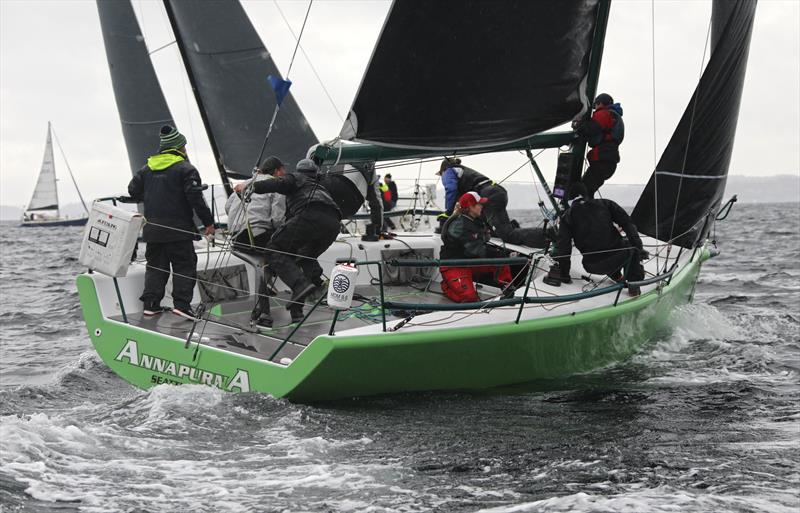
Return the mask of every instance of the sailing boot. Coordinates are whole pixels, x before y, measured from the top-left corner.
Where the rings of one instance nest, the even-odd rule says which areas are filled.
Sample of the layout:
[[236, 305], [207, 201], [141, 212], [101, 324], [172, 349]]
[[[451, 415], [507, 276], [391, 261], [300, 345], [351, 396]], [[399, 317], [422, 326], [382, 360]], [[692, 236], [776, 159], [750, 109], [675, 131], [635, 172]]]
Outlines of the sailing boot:
[[270, 328], [273, 324], [273, 321], [270, 315], [270, 307], [269, 298], [267, 295], [267, 286], [266, 282], [268, 277], [266, 269], [262, 280], [260, 281], [256, 303], [251, 313], [251, 327], [257, 325]]
[[303, 310], [303, 305], [299, 304], [290, 304], [287, 308], [290, 313], [292, 323], [298, 323], [302, 321], [304, 317]]

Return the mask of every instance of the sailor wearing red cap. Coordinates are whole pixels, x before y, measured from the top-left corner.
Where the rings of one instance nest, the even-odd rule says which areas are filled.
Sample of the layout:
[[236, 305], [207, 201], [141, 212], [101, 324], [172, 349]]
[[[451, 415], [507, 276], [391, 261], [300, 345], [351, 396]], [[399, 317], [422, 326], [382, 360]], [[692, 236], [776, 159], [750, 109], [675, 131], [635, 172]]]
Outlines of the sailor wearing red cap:
[[[481, 197], [477, 192], [471, 191], [463, 194], [458, 201], [458, 213], [450, 218], [445, 224], [442, 230], [443, 245], [440, 252], [440, 259], [498, 258], [505, 256], [500, 249], [488, 244], [491, 237], [491, 230], [481, 216], [484, 206], [488, 199]], [[474, 283], [476, 281], [506, 288], [513, 279], [508, 265], [496, 266], [486, 265], [484, 266], [454, 267], [441, 266], [440, 270], [442, 277], [441, 289], [449, 299], [459, 303], [480, 301]]]

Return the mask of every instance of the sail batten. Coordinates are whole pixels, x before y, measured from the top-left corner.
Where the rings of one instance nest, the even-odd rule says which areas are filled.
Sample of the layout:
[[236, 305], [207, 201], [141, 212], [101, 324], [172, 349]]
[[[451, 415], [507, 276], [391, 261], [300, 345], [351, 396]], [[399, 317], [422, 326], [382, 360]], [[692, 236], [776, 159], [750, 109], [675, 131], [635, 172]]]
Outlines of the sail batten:
[[[228, 177], [249, 178], [260, 152], [276, 103], [275, 94], [268, 83], [268, 75], [283, 78], [239, 2], [235, 0], [164, 0], [199, 104], [204, 112], [204, 122], [219, 162]], [[273, 154], [288, 162], [294, 162], [305, 157], [307, 150], [317, 142], [317, 138], [290, 92], [283, 101], [266, 149], [267, 154]]]
[[58, 195], [54, 161], [54, 156], [52, 144], [51, 126], [48, 121], [48, 128], [45, 149], [42, 163], [37, 181], [32, 197], [26, 211], [58, 210]]
[[516, 1], [467, 0], [459, 1], [396, 0], [390, 11], [351, 110], [340, 134], [341, 138], [386, 146], [422, 149], [480, 148], [521, 140], [565, 123], [586, 109], [585, 98], [592, 39], [597, 21], [599, 0], [560, 1], [556, 0]]
[[661, 157], [632, 214], [632, 219], [642, 233], [686, 247], [690, 247], [703, 237], [704, 217], [716, 211], [722, 201], [733, 147], [757, 0], [714, 0], [712, 15], [712, 52], [708, 63], [681, 119]]

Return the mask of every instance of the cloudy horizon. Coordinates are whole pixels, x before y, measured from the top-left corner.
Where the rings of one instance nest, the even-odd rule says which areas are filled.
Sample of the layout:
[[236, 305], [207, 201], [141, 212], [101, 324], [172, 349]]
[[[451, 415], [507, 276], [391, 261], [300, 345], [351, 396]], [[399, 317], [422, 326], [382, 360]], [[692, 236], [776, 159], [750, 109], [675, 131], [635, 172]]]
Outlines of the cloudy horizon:
[[[51, 120], [85, 198], [124, 193], [130, 174], [94, 1], [51, 2], [2, 0], [0, 8], [0, 205], [27, 204], [41, 164], [47, 122]], [[684, 109], [699, 76], [711, 2], [655, 2], [655, 38], [651, 32], [652, 2], [614, 1], [612, 6], [599, 89], [610, 92], [624, 105], [627, 132], [620, 167], [610, 184], [644, 183]], [[800, 173], [800, 2], [762, 0], [758, 6], [731, 170], [732, 175], [762, 176]], [[333, 100], [333, 106], [301, 53], [292, 68], [293, 93], [319, 139], [334, 138], [341, 125], [341, 117], [349, 108], [391, 2], [329, 1], [314, 3], [301, 44]], [[174, 44], [153, 54], [153, 61], [176, 123], [189, 139], [191, 156], [206, 182], [219, 183], [205, 132]], [[295, 42], [279, 11], [278, 5], [297, 34], [308, 4], [304, 2], [243, 2], [245, 9], [281, 72], [286, 72]], [[136, 1], [132, 2], [149, 48], [154, 49], [173, 41], [161, 2]], [[494, 178], [504, 177], [525, 159], [513, 153], [470, 158], [472, 165]], [[66, 203], [78, 200], [56, 148], [61, 197]], [[432, 177], [435, 163], [392, 172], [398, 178]], [[555, 153], [549, 151], [541, 163], [546, 175], [552, 180]], [[655, 53], [655, 103], [653, 99], [653, 58]]]

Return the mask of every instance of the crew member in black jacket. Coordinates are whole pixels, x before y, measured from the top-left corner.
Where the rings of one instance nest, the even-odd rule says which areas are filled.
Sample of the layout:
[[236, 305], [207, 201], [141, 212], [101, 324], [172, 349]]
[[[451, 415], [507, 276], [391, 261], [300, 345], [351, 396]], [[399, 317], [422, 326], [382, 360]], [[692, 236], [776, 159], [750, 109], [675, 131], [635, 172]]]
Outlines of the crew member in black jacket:
[[190, 306], [196, 279], [197, 258], [193, 243], [197, 232], [193, 216], [193, 211], [205, 227], [205, 235], [213, 235], [215, 230], [212, 215], [203, 197], [201, 179], [195, 167], [190, 164], [186, 152], [186, 138], [173, 127], [166, 125], [161, 128], [159, 153], [148, 158], [147, 163], [133, 178], [128, 185], [128, 192], [132, 199], [144, 203], [144, 215], [147, 222], [143, 230], [143, 240], [147, 243], [145, 256], [147, 261], [144, 290], [140, 299], [144, 302], [143, 314], [147, 316], [155, 315], [165, 310], [159, 305], [164, 296], [171, 265], [173, 274], [173, 312], [187, 316], [194, 316]]
[[[286, 196], [286, 223], [276, 231], [266, 246], [267, 258], [271, 268], [283, 282], [291, 288], [293, 295], [287, 307], [290, 311], [293, 323], [303, 319], [303, 301], [315, 288], [323, 283], [321, 276], [323, 271], [317, 259], [337, 238], [341, 216], [340, 210], [325, 187], [318, 179], [318, 168], [311, 159], [303, 159], [298, 162], [294, 172], [284, 174], [283, 167], [272, 170], [275, 179], [255, 182], [252, 187], [254, 194], [279, 193]], [[238, 184], [234, 190], [240, 194], [245, 184]]]
[[377, 234], [382, 231], [383, 217], [383, 206], [380, 196], [380, 183], [373, 162], [365, 162], [351, 165], [337, 166], [322, 177], [321, 182], [337, 205], [344, 219], [350, 218], [355, 215], [366, 201], [369, 207], [371, 224], [367, 226], [367, 232], [377, 240]]
[[[557, 260], [561, 280], [566, 283], [571, 282], [570, 272], [571, 264], [572, 240], [583, 255], [583, 268], [591, 274], [605, 274], [619, 282], [622, 278], [621, 270], [625, 269], [625, 278], [629, 281], [641, 281], [644, 277], [644, 270], [640, 260], [647, 257], [637, 230], [627, 213], [616, 203], [607, 199], [591, 199], [584, 185], [578, 181], [569, 186], [569, 208], [563, 213], [558, 231]], [[629, 292], [633, 296], [638, 296], [640, 292], [639, 287], [630, 286]], [[623, 229], [627, 237], [623, 238], [616, 226]], [[551, 279], [554, 273], [551, 269]]]

